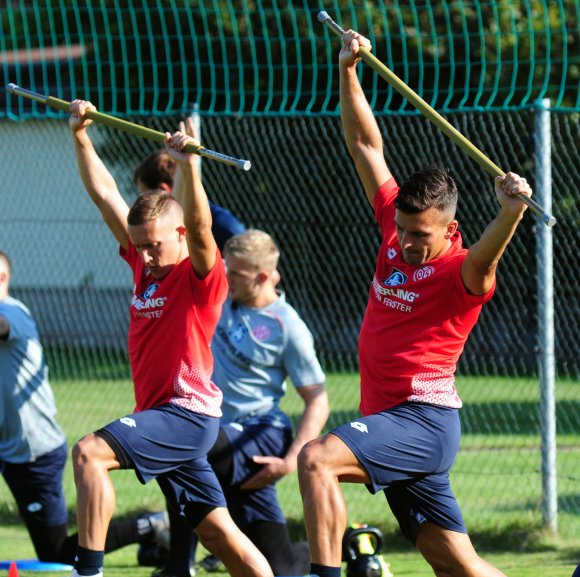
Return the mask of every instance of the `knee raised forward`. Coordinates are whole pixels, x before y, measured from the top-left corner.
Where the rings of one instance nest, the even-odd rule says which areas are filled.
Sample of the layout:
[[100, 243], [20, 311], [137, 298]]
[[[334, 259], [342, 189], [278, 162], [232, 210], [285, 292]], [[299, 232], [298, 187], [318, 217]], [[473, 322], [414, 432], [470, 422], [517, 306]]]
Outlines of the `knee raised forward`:
[[315, 439], [305, 444], [302, 448], [297, 458], [298, 472], [299, 478], [303, 479], [311, 475], [320, 475], [324, 470], [328, 469], [329, 465], [327, 461], [328, 453], [325, 449], [325, 443], [327, 436]]
[[101, 438], [92, 433], [79, 440], [73, 447], [72, 452], [72, 461], [75, 477], [80, 477], [85, 470], [96, 468], [110, 470], [118, 467], [114, 453], [107, 443]]

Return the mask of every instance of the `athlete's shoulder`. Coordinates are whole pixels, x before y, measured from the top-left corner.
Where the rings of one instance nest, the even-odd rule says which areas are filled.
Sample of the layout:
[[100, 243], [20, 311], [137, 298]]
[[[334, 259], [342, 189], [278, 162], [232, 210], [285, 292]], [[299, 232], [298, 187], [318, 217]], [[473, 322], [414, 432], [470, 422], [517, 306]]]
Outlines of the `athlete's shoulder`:
[[28, 307], [21, 301], [11, 296], [8, 296], [0, 302], [0, 314], [13, 323], [15, 319], [24, 318], [32, 319], [32, 314]]

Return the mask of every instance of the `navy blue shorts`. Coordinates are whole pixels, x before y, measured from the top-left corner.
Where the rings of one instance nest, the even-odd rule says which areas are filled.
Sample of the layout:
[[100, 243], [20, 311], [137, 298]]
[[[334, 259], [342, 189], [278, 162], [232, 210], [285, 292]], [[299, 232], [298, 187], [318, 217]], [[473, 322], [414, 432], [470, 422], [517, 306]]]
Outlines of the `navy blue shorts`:
[[270, 424], [268, 420], [260, 421], [258, 417], [256, 422], [240, 424], [235, 423], [222, 425], [222, 429], [225, 433], [232, 446], [233, 466], [233, 472], [230, 487], [224, 489], [232, 516], [241, 528], [257, 521], [266, 521], [276, 523], [286, 523], [285, 518], [278, 501], [276, 492], [275, 483], [258, 490], [240, 490], [240, 485], [260, 470], [264, 466], [253, 462], [253, 456], [271, 456], [284, 458], [292, 441], [292, 430], [287, 427], [281, 427]]
[[405, 537], [415, 542], [420, 525], [426, 521], [434, 523], [446, 529], [466, 533], [463, 517], [450, 485], [449, 473], [459, 449], [460, 425], [458, 410], [416, 403], [407, 403], [377, 414], [359, 418], [332, 431], [337, 436], [350, 448], [369, 475], [371, 482], [367, 487], [372, 494], [383, 491]]
[[67, 457], [67, 446], [64, 444], [49, 453], [38, 458], [34, 462], [19, 464], [0, 462], [0, 469], [8, 486], [12, 493], [17, 504], [21, 516], [27, 526], [34, 526], [51, 527], [66, 524], [68, 520], [65, 497], [62, 484], [63, 474]]
[[218, 480], [207, 459], [207, 455], [216, 440], [219, 429], [219, 418], [198, 414], [174, 404], [167, 404], [126, 416], [111, 423], [95, 433], [105, 439], [114, 451], [123, 468], [133, 468], [139, 480], [143, 485], [155, 477], [172, 504], [182, 512], [187, 504], [203, 504], [212, 507], [226, 507], [226, 502]]

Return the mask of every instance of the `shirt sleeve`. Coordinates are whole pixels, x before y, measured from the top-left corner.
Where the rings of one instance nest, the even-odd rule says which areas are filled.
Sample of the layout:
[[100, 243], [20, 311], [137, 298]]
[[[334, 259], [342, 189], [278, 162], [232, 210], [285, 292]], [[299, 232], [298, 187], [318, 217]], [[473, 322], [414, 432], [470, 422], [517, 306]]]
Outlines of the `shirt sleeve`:
[[458, 258], [455, 267], [455, 271], [453, 275], [453, 290], [460, 300], [466, 304], [468, 308], [485, 304], [493, 297], [496, 287], [496, 283], [497, 277], [495, 277], [491, 289], [486, 293], [482, 295], [476, 295], [469, 292], [463, 282], [461, 275], [461, 267], [465, 258], [467, 251], [464, 252], [466, 253], [461, 256], [464, 258]]
[[381, 222], [381, 213], [393, 202], [399, 189], [399, 187], [394, 177], [392, 177], [377, 189], [374, 199], [374, 210], [376, 218], [379, 223]]
[[133, 270], [135, 270], [136, 261], [139, 257], [137, 251], [129, 240], [127, 250], [120, 245], [119, 246], [119, 254], [123, 260], [124, 260], [130, 265]]
[[224, 262], [221, 256], [219, 249], [216, 249], [216, 258], [213, 267], [205, 277], [199, 278], [188, 259], [191, 283], [196, 294], [198, 304], [201, 306], [221, 306], [226, 299], [228, 289]]
[[288, 334], [283, 356], [284, 366], [295, 387], [299, 387], [323, 383], [325, 382], [326, 376], [320, 364], [315, 351], [313, 337], [306, 324], [297, 316], [288, 323]]
[[6, 340], [16, 340], [27, 337], [26, 332], [26, 326], [28, 326], [27, 318], [32, 322], [34, 322], [28, 310], [22, 307], [24, 306], [8, 303], [0, 303], [0, 316], [4, 317], [9, 322], [9, 331]]

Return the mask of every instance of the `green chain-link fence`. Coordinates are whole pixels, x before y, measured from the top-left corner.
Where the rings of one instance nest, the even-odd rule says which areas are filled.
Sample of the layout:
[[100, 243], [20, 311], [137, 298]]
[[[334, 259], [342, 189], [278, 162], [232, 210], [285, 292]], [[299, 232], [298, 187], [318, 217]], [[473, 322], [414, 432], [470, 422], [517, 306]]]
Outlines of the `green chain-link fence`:
[[[380, 238], [344, 144], [338, 115], [337, 42], [316, 20], [317, 9], [325, 9], [344, 27], [354, 27], [373, 38], [374, 53], [501, 167], [523, 173], [534, 186], [539, 163], [534, 153], [534, 103], [540, 98], [551, 99], [554, 236], [555, 327], [556, 331], [559, 525], [569, 535], [578, 530], [580, 462], [579, 303], [577, 290], [580, 268], [572, 256], [579, 239], [579, 112], [579, 2], [395, 2], [388, 4], [332, 2], [313, 8], [305, 2], [201, 1], [197, 2], [60, 2], [13, 2], [1, 13], [0, 67], [5, 81], [65, 99], [89, 98], [102, 110], [159, 130], [172, 130], [196, 102], [201, 116], [202, 141], [207, 147], [253, 161], [249, 173], [204, 160], [203, 175], [210, 199], [230, 209], [247, 224], [269, 231], [281, 245], [282, 287], [311, 328], [330, 383], [332, 411], [329, 428], [355, 416], [358, 399], [356, 342]], [[85, 194], [77, 176], [65, 116], [34, 102], [0, 95], [0, 245], [14, 260], [13, 294], [28, 303], [38, 320], [48, 353], [61, 416], [72, 442], [87, 429], [87, 407], [106, 408], [111, 419], [132, 408], [125, 391], [129, 384], [125, 350], [130, 277], [106, 228]], [[497, 294], [485, 309], [462, 357], [457, 385], [466, 405], [461, 414], [465, 440], [452, 479], [471, 529], [488, 532], [518, 524], [531, 528], [541, 525], [541, 502], [536, 221], [528, 212], [500, 267]], [[369, 69], [362, 66], [363, 85], [378, 116], [391, 168], [400, 181], [424, 164], [449, 165], [461, 189], [459, 218], [466, 243], [474, 242], [496, 210], [491, 179]], [[131, 182], [132, 169], [155, 145], [97, 125], [91, 129], [97, 146], [128, 201], [136, 194]], [[279, 486], [283, 505], [290, 517], [302, 517], [294, 476]], [[360, 488], [347, 496], [353, 520], [369, 521], [368, 495]], [[130, 473], [116, 481], [121, 491], [142, 491]], [[0, 484], [0, 509], [13, 506], [6, 487]], [[375, 522], [392, 523], [375, 504]], [[66, 491], [72, 506], [75, 492], [69, 474]], [[162, 503], [154, 487], [143, 498]], [[111, 394], [110, 382], [118, 380], [119, 396]], [[295, 414], [299, 407], [291, 396], [288, 409]], [[517, 482], [518, 491], [503, 491]]]

